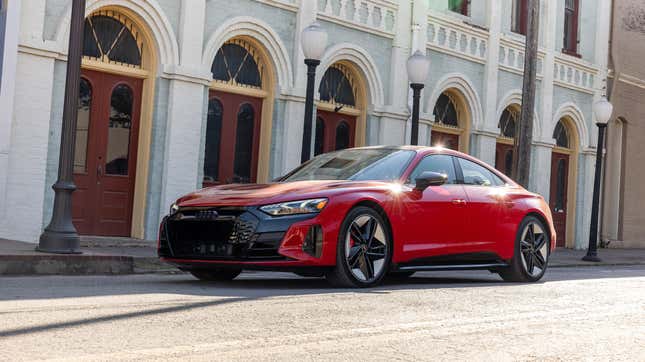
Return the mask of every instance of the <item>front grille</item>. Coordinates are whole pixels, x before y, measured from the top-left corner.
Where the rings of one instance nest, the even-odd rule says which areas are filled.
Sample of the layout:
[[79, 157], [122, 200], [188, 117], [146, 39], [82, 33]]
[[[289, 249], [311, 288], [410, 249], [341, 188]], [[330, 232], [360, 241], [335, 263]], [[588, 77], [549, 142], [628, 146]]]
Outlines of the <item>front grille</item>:
[[258, 218], [251, 213], [243, 209], [222, 209], [204, 209], [188, 211], [181, 210], [173, 216], [169, 217], [166, 223], [166, 236], [170, 251], [175, 258], [183, 258], [213, 260], [231, 260], [235, 261], [252, 260], [273, 260], [285, 258], [277, 252], [284, 233], [269, 233], [259, 234], [255, 232], [259, 222]]

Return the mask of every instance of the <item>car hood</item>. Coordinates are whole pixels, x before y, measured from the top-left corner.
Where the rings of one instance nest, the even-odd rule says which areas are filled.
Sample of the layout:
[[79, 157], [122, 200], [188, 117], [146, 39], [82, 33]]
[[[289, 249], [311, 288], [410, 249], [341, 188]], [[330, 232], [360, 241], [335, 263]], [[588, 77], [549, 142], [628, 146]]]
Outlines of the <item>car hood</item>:
[[247, 206], [260, 205], [293, 200], [328, 196], [332, 193], [341, 192], [348, 189], [384, 187], [387, 183], [379, 182], [370, 182], [348, 181], [328, 180], [326, 181], [302, 181], [279, 183], [257, 184], [231, 184], [205, 188], [184, 196], [178, 200], [178, 206], [183, 207], [226, 206]]

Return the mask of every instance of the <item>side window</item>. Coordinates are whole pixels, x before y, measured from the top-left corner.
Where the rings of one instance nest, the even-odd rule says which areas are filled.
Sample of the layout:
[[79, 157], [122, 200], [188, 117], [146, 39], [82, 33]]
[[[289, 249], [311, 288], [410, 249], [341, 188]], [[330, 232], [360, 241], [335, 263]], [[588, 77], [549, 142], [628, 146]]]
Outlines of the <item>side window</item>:
[[477, 164], [473, 162], [460, 158], [458, 158], [460, 166], [462, 171], [464, 184], [468, 185], [489, 186], [499, 186], [504, 184], [505, 182], [500, 178], [484, 167]]
[[448, 176], [446, 184], [456, 184], [456, 176], [452, 156], [444, 155], [429, 155], [420, 161], [411, 174], [408, 180], [408, 183], [415, 184], [415, 179], [422, 173], [427, 171], [445, 174]]

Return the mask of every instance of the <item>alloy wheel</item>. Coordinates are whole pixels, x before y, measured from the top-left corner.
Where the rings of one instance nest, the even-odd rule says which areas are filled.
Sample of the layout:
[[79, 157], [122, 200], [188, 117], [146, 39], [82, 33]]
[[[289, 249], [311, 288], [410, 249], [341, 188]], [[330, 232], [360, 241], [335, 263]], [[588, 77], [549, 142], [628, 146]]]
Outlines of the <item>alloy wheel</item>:
[[522, 232], [520, 242], [520, 253], [523, 267], [527, 274], [533, 277], [537, 277], [546, 269], [548, 254], [548, 236], [543, 229], [541, 225], [535, 222], [529, 222]]
[[368, 283], [373, 281], [379, 277], [383, 272], [388, 247], [384, 228], [376, 218], [370, 215], [363, 214], [355, 218], [351, 223], [345, 241], [345, 249], [346, 261], [350, 271], [356, 279]]

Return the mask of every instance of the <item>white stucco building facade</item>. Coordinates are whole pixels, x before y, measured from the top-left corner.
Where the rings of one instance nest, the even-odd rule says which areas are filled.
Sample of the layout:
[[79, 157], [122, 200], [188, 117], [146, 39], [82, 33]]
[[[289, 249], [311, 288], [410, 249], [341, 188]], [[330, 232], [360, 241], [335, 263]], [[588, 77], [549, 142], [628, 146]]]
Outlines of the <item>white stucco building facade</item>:
[[[517, 114], [521, 100], [524, 38], [518, 17], [507, 10], [522, 6], [522, 0], [474, 0], [456, 9], [453, 1], [363, 0], [87, 0], [86, 44], [82, 70], [91, 101], [85, 104], [86, 128], [77, 130], [77, 143], [87, 151], [79, 157], [78, 182], [82, 185], [78, 204], [99, 205], [93, 220], [84, 220], [88, 209], [77, 209], [76, 221], [83, 233], [109, 235], [113, 229], [117, 235], [146, 239], [156, 239], [158, 222], [174, 199], [201, 186], [237, 180], [265, 182], [299, 165], [302, 140], [306, 70], [299, 44], [302, 29], [316, 20], [328, 31], [330, 41], [317, 72], [317, 130], [312, 147], [325, 151], [333, 147], [408, 143], [410, 138], [408, 81], [404, 63], [414, 50], [425, 51], [431, 60], [431, 72], [422, 94], [420, 144], [440, 143], [474, 155], [504, 171], [504, 155], [513, 139], [503, 129]], [[3, 0], [3, 38], [0, 119], [0, 237], [35, 242], [50, 218], [58, 160], [71, 0]], [[541, 1], [540, 41], [531, 189], [551, 199], [555, 212], [562, 214], [563, 246], [584, 248], [588, 235], [596, 137], [591, 104], [602, 96], [606, 78], [610, 4], [604, 0], [574, 1], [576, 9], [568, 9], [570, 1]], [[89, 184], [107, 176], [127, 178], [127, 185], [117, 191]], [[115, 119], [116, 95], [128, 100], [124, 118]], [[104, 117], [108, 136], [92, 136], [93, 128]], [[576, 20], [574, 45], [564, 35], [573, 15]], [[251, 122], [244, 142], [239, 138], [246, 120]], [[107, 91], [109, 83], [127, 90], [119, 94]], [[338, 84], [339, 93], [331, 92], [328, 83]], [[124, 148], [112, 158], [110, 147]], [[227, 131], [229, 122], [236, 124], [237, 132]], [[94, 144], [108, 144], [105, 154]], [[335, 137], [324, 130], [334, 125]], [[113, 107], [108, 116], [101, 107]]]

